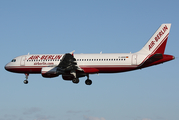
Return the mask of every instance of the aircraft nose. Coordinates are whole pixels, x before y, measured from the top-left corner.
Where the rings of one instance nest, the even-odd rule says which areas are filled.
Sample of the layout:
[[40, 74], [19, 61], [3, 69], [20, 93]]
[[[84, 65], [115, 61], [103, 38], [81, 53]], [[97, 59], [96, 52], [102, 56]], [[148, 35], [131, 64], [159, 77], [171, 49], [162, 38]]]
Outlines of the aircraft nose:
[[8, 71], [9, 71], [9, 65], [7, 63], [4, 68]]

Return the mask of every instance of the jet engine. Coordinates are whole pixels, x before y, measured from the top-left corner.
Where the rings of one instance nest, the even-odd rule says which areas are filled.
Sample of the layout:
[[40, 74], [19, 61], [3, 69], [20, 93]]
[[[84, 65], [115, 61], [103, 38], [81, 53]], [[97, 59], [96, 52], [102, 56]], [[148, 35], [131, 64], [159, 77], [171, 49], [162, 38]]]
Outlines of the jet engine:
[[46, 78], [50, 78], [59, 76], [58, 68], [56, 67], [43, 67], [41, 70], [41, 75]]
[[74, 79], [74, 75], [70, 74], [62, 74], [62, 78], [65, 80], [73, 80]]
[[[74, 75], [73, 75], [69, 73], [63, 73], [62, 76], [63, 79], [66, 80], [73, 80], [75, 78]], [[85, 75], [87, 74], [79, 73], [78, 73], [76, 77], [78, 78], [83, 77], [87, 76]]]

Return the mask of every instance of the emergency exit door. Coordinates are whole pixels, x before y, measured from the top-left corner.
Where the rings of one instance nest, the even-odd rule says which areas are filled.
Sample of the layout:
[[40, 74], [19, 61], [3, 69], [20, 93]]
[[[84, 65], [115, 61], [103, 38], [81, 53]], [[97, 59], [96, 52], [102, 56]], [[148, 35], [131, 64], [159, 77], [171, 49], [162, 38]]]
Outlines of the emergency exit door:
[[25, 66], [25, 62], [26, 56], [22, 56], [21, 59], [20, 65], [23, 66]]
[[137, 65], [137, 55], [132, 55], [132, 65]]

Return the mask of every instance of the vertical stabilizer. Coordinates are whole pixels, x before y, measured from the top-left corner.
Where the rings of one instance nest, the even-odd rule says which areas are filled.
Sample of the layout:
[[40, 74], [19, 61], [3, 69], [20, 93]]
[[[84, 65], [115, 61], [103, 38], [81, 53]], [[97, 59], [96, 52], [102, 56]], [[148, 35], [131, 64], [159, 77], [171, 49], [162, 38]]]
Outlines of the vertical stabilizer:
[[150, 54], [154, 54], [158, 53], [163, 54], [165, 50], [165, 48], [169, 34], [170, 29], [171, 25], [172, 24], [162, 24], [159, 28], [150, 39], [146, 44], [138, 53]]

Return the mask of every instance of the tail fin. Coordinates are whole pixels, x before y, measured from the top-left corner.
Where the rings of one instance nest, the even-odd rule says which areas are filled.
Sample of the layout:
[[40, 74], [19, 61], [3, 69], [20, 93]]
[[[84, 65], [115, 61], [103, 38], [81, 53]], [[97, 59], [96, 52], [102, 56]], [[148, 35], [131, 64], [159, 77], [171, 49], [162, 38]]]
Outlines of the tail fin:
[[162, 24], [159, 28], [150, 39], [146, 44], [138, 53], [156, 54], [157, 53], [163, 54], [165, 50], [165, 48], [169, 34], [170, 30], [171, 24]]

